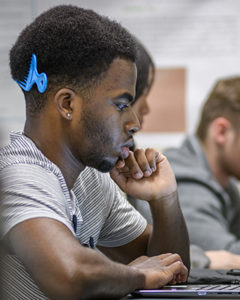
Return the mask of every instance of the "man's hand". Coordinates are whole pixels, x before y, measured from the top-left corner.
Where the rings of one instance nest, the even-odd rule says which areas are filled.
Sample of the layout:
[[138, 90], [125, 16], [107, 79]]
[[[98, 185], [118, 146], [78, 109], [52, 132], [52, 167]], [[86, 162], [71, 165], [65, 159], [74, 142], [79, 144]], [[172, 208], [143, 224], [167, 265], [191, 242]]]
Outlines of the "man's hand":
[[[124, 160], [118, 161], [110, 173], [112, 178], [124, 192], [135, 198], [148, 201], [152, 216], [153, 222], [153, 228], [144, 242], [145, 246], [144, 254], [152, 257], [161, 253], [178, 253], [182, 258], [186, 266], [190, 267], [189, 248], [189, 240], [185, 222], [181, 211], [178, 199], [177, 186], [175, 176], [169, 163], [166, 157], [155, 150], [150, 148], [145, 150], [139, 149], [129, 153], [128, 157]], [[159, 269], [161, 274], [157, 277], [160, 281], [155, 283], [160, 285], [170, 281], [179, 281], [179, 276], [185, 276], [187, 272], [181, 261], [175, 261], [163, 266], [156, 271], [158, 275]], [[161, 284], [161, 278], [164, 278]]]
[[217, 250], [215, 251], [206, 251], [205, 254], [207, 255], [210, 260], [210, 264], [209, 268], [212, 269], [233, 269], [240, 268], [240, 255], [237, 255], [232, 253], [228, 251], [222, 250]]
[[115, 167], [110, 173], [112, 178], [119, 186], [124, 192], [136, 198], [146, 200], [148, 201], [162, 198], [170, 195], [176, 191], [177, 187], [175, 178], [174, 174], [166, 157], [157, 151], [149, 148], [145, 150], [141, 149], [134, 150], [134, 152], [130, 152], [129, 156], [123, 161], [118, 161]]
[[129, 264], [129, 265], [134, 267], [140, 270], [145, 276], [145, 284], [144, 289], [150, 289], [159, 288], [163, 286], [168, 283], [174, 284], [179, 283], [185, 282], [187, 279], [188, 270], [187, 269], [182, 262], [181, 257], [177, 254], [171, 254], [167, 253], [169, 254], [164, 254], [152, 257], [148, 257], [144, 256], [138, 258]]

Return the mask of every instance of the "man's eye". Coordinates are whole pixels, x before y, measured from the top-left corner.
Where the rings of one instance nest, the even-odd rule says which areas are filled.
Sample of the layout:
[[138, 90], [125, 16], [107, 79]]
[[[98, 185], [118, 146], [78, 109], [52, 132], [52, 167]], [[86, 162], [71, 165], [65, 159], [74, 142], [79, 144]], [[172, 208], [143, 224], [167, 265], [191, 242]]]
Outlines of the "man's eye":
[[116, 104], [115, 104], [118, 110], [121, 111], [125, 111], [127, 109], [129, 109], [127, 108], [131, 105], [130, 104], [118, 103]]

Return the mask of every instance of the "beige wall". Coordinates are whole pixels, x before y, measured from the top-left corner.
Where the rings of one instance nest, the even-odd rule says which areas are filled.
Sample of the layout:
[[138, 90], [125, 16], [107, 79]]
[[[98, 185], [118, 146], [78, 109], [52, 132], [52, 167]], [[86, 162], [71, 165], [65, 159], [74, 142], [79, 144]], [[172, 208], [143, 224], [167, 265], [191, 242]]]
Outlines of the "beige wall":
[[162, 68], [156, 70], [154, 83], [148, 97], [148, 101], [150, 109], [150, 113], [145, 118], [143, 129], [143, 132], [185, 132], [186, 128], [185, 119], [185, 90], [186, 86], [185, 77], [185, 68], [172, 69], [174, 68]]

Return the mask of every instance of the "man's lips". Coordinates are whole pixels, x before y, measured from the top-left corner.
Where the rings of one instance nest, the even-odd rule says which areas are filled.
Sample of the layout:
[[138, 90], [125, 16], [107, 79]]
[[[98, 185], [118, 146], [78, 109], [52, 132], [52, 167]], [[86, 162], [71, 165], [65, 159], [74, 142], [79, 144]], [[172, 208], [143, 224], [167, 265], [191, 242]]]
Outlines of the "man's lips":
[[130, 140], [121, 147], [121, 157], [124, 161], [129, 155], [129, 150], [130, 152], [129, 147], [130, 149], [133, 145], [133, 141], [132, 139]]
[[126, 146], [124, 146], [120, 149], [122, 150], [121, 153], [122, 159], [126, 160], [125, 159], [129, 156], [129, 148]]

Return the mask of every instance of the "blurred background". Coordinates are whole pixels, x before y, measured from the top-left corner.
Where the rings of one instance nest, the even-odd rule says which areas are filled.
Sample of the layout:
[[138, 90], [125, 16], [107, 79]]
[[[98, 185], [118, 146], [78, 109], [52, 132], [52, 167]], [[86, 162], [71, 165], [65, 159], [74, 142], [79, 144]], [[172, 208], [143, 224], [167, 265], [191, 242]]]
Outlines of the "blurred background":
[[161, 149], [170, 146], [178, 146], [186, 133], [193, 133], [198, 120], [201, 106], [216, 80], [221, 77], [232, 76], [240, 76], [240, 0], [180, 0], [79, 0], [71, 1], [49, 0], [0, 0], [0, 88], [1, 92], [0, 111], [1, 144], [7, 144], [10, 130], [22, 130], [25, 118], [25, 110], [24, 99], [19, 87], [11, 78], [8, 63], [8, 56], [9, 50], [24, 27], [42, 12], [57, 4], [72, 4], [92, 9], [99, 13], [118, 21], [131, 32], [139, 38], [151, 54], [157, 67], [156, 78], [153, 88], [149, 96], [149, 103], [151, 112], [146, 118], [143, 130], [136, 135], [137, 146], [144, 147], [152, 146]]

